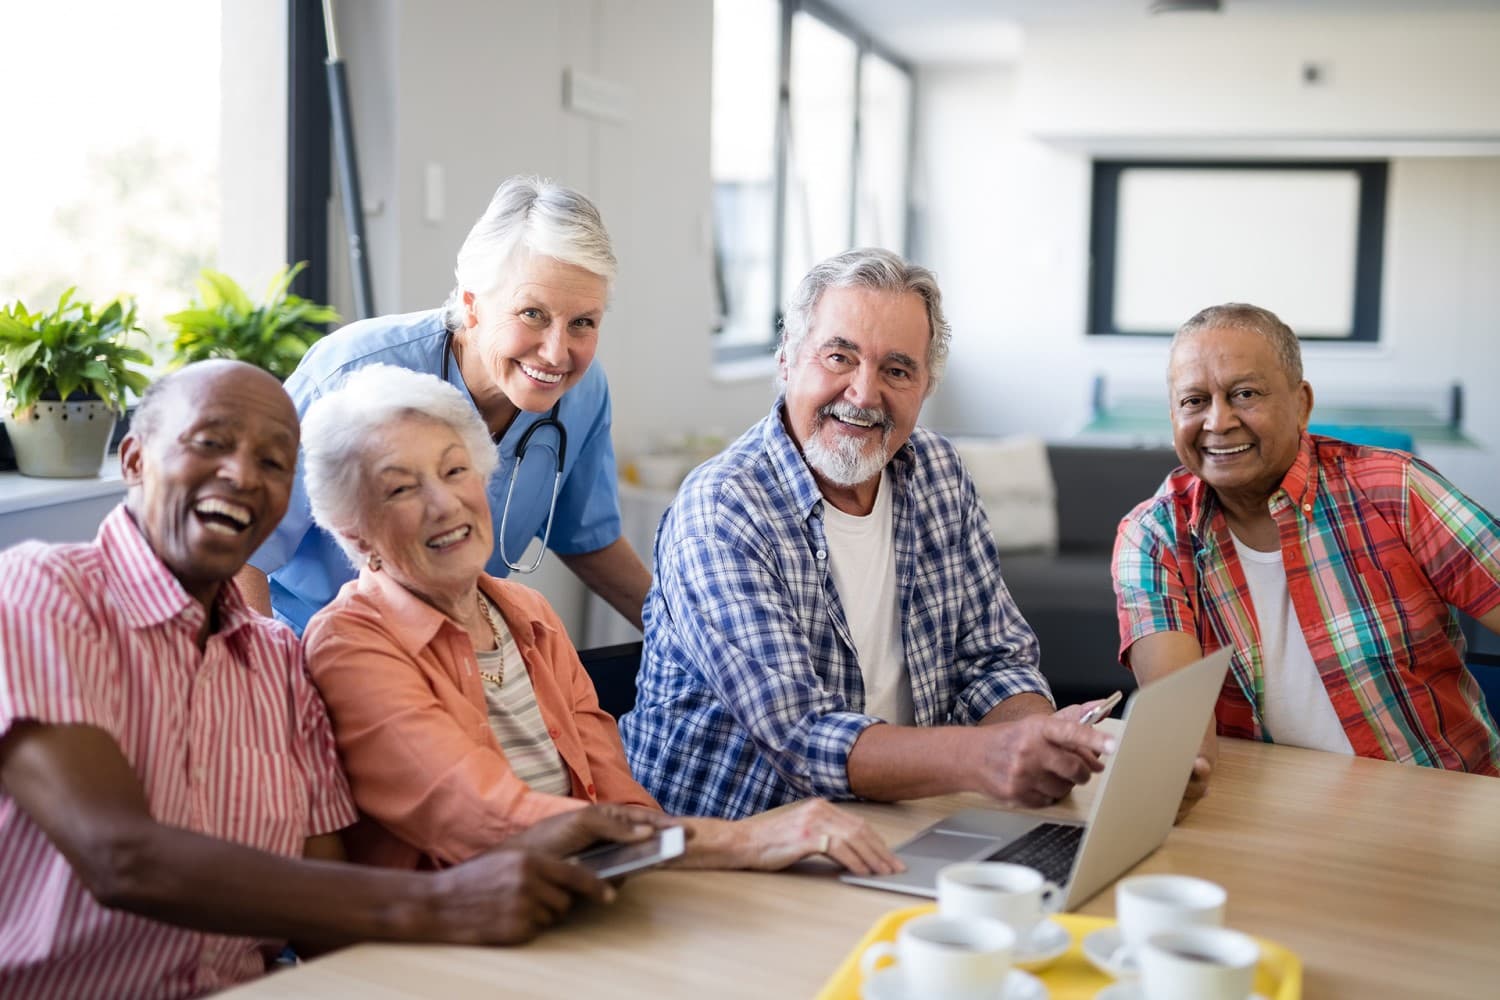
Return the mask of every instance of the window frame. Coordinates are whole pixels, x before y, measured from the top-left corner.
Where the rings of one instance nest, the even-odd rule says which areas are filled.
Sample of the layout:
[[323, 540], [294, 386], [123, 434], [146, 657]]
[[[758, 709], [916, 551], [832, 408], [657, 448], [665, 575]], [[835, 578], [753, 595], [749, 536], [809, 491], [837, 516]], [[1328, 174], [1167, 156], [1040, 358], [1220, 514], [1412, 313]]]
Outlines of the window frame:
[[1089, 243], [1090, 271], [1088, 280], [1087, 335], [1105, 337], [1171, 337], [1173, 330], [1146, 331], [1118, 329], [1114, 313], [1120, 177], [1127, 170], [1137, 169], [1275, 171], [1327, 171], [1354, 172], [1359, 182], [1358, 214], [1355, 247], [1354, 302], [1349, 336], [1299, 335], [1299, 339], [1321, 343], [1373, 343], [1379, 340], [1385, 223], [1389, 161], [1269, 160], [1098, 159], [1093, 162]]
[[[851, 40], [856, 45], [852, 99], [853, 131], [852, 153], [849, 164], [850, 196], [847, 242], [853, 247], [857, 229], [861, 158], [863, 154], [863, 58], [868, 54], [876, 55], [906, 75], [909, 82], [908, 95], [906, 152], [902, 184], [905, 220], [901, 253], [908, 255], [912, 241], [911, 183], [914, 170], [916, 140], [917, 80], [912, 65], [880, 43], [844, 15], [818, 0], [780, 0], [780, 37], [774, 140], [771, 283], [773, 300], [772, 325], [763, 341], [720, 344], [718, 330], [713, 330], [713, 360], [717, 365], [773, 356], [779, 342], [785, 299], [791, 290], [785, 286], [783, 272], [786, 249], [786, 209], [791, 97], [792, 38], [794, 17], [799, 12], [810, 15]], [[717, 297], [723, 284], [722, 279], [715, 281]]]

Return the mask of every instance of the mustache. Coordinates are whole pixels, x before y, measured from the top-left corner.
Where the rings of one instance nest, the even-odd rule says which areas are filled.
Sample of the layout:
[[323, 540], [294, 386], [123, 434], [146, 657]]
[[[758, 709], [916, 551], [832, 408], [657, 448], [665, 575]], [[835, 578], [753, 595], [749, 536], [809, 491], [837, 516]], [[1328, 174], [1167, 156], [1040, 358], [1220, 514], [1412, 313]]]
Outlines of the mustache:
[[877, 408], [860, 408], [841, 400], [825, 405], [817, 410], [815, 416], [819, 424], [831, 417], [846, 421], [851, 420], [878, 425], [888, 434], [893, 428], [893, 421], [888, 412]]

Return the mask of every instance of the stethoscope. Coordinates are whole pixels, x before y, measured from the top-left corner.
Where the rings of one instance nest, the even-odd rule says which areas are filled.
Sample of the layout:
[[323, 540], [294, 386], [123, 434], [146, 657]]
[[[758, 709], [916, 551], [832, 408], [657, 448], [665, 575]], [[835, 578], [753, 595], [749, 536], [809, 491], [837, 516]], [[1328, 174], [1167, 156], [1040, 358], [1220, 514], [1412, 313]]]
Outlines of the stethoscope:
[[[537, 569], [545, 556], [555, 515], [555, 509], [563, 476], [567, 439], [566, 431], [559, 419], [560, 399], [546, 415], [529, 426], [519, 440], [502, 513], [497, 542], [501, 558], [511, 570], [522, 573], [531, 573]], [[556, 467], [552, 494], [540, 552], [534, 561], [528, 566], [509, 560], [505, 546], [508, 515], [520, 467], [532, 437], [539, 429], [549, 426], [555, 430], [558, 440], [555, 456]], [[442, 353], [441, 376], [445, 382], [449, 381], [452, 352], [453, 332], [449, 331], [446, 336]]]

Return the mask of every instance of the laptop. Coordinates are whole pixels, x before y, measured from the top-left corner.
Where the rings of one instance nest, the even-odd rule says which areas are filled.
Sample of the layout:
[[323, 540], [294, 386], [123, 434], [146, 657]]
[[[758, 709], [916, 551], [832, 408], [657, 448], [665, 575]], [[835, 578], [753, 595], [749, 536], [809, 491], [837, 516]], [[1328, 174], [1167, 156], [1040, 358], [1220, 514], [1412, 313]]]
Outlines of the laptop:
[[1227, 648], [1137, 690], [1128, 701], [1116, 752], [1106, 759], [1106, 769], [1094, 778], [1099, 783], [1087, 821], [1048, 821], [1034, 815], [997, 808], [963, 810], [940, 820], [897, 848], [896, 853], [907, 866], [906, 872], [884, 876], [841, 875], [844, 882], [935, 898], [938, 870], [953, 863], [991, 860], [1034, 866], [1063, 889], [1063, 910], [1079, 906], [1158, 847], [1170, 831], [1210, 715], [1225, 678], [1232, 651]]

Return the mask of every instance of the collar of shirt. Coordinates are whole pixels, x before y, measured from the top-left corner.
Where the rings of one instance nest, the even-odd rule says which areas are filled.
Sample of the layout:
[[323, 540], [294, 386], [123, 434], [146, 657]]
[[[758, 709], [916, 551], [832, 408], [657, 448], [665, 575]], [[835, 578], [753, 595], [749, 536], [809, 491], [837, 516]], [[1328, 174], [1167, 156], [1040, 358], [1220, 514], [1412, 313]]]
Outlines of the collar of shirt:
[[[1278, 488], [1268, 499], [1268, 511], [1274, 516], [1291, 504], [1310, 514], [1316, 490], [1315, 457], [1316, 440], [1305, 431], [1301, 435], [1298, 452]], [[1189, 499], [1188, 521], [1194, 535], [1201, 539], [1212, 536], [1213, 520], [1220, 508], [1214, 490], [1201, 479], [1194, 476]]]
[[[432, 642], [444, 627], [462, 631], [449, 617], [407, 589], [387, 574], [362, 568], [357, 582], [358, 592], [378, 613], [406, 654], [414, 658]], [[524, 658], [546, 636], [557, 631], [551, 624], [530, 614], [508, 596], [505, 583], [482, 573], [477, 584], [501, 612]]]
[[[120, 608], [127, 627], [140, 630], [174, 622], [195, 631], [202, 625], [204, 609], [182, 586], [175, 576], [157, 555], [123, 503], [106, 516], [95, 540], [109, 571], [104, 578], [104, 586], [111, 600]], [[248, 606], [234, 581], [229, 579], [220, 589], [216, 605], [220, 627], [216, 634], [227, 637], [258, 620], [259, 616]], [[242, 661], [248, 667], [252, 663], [247, 659]]]
[[[785, 397], [780, 396], [773, 409], [773, 418], [764, 422], [762, 431], [765, 450], [777, 474], [777, 481], [783, 489], [787, 506], [805, 520], [813, 514], [825, 500], [813, 474], [796, 442], [786, 428]], [[914, 447], [909, 437], [888, 463], [892, 485], [900, 496], [915, 466], [916, 458]]]

